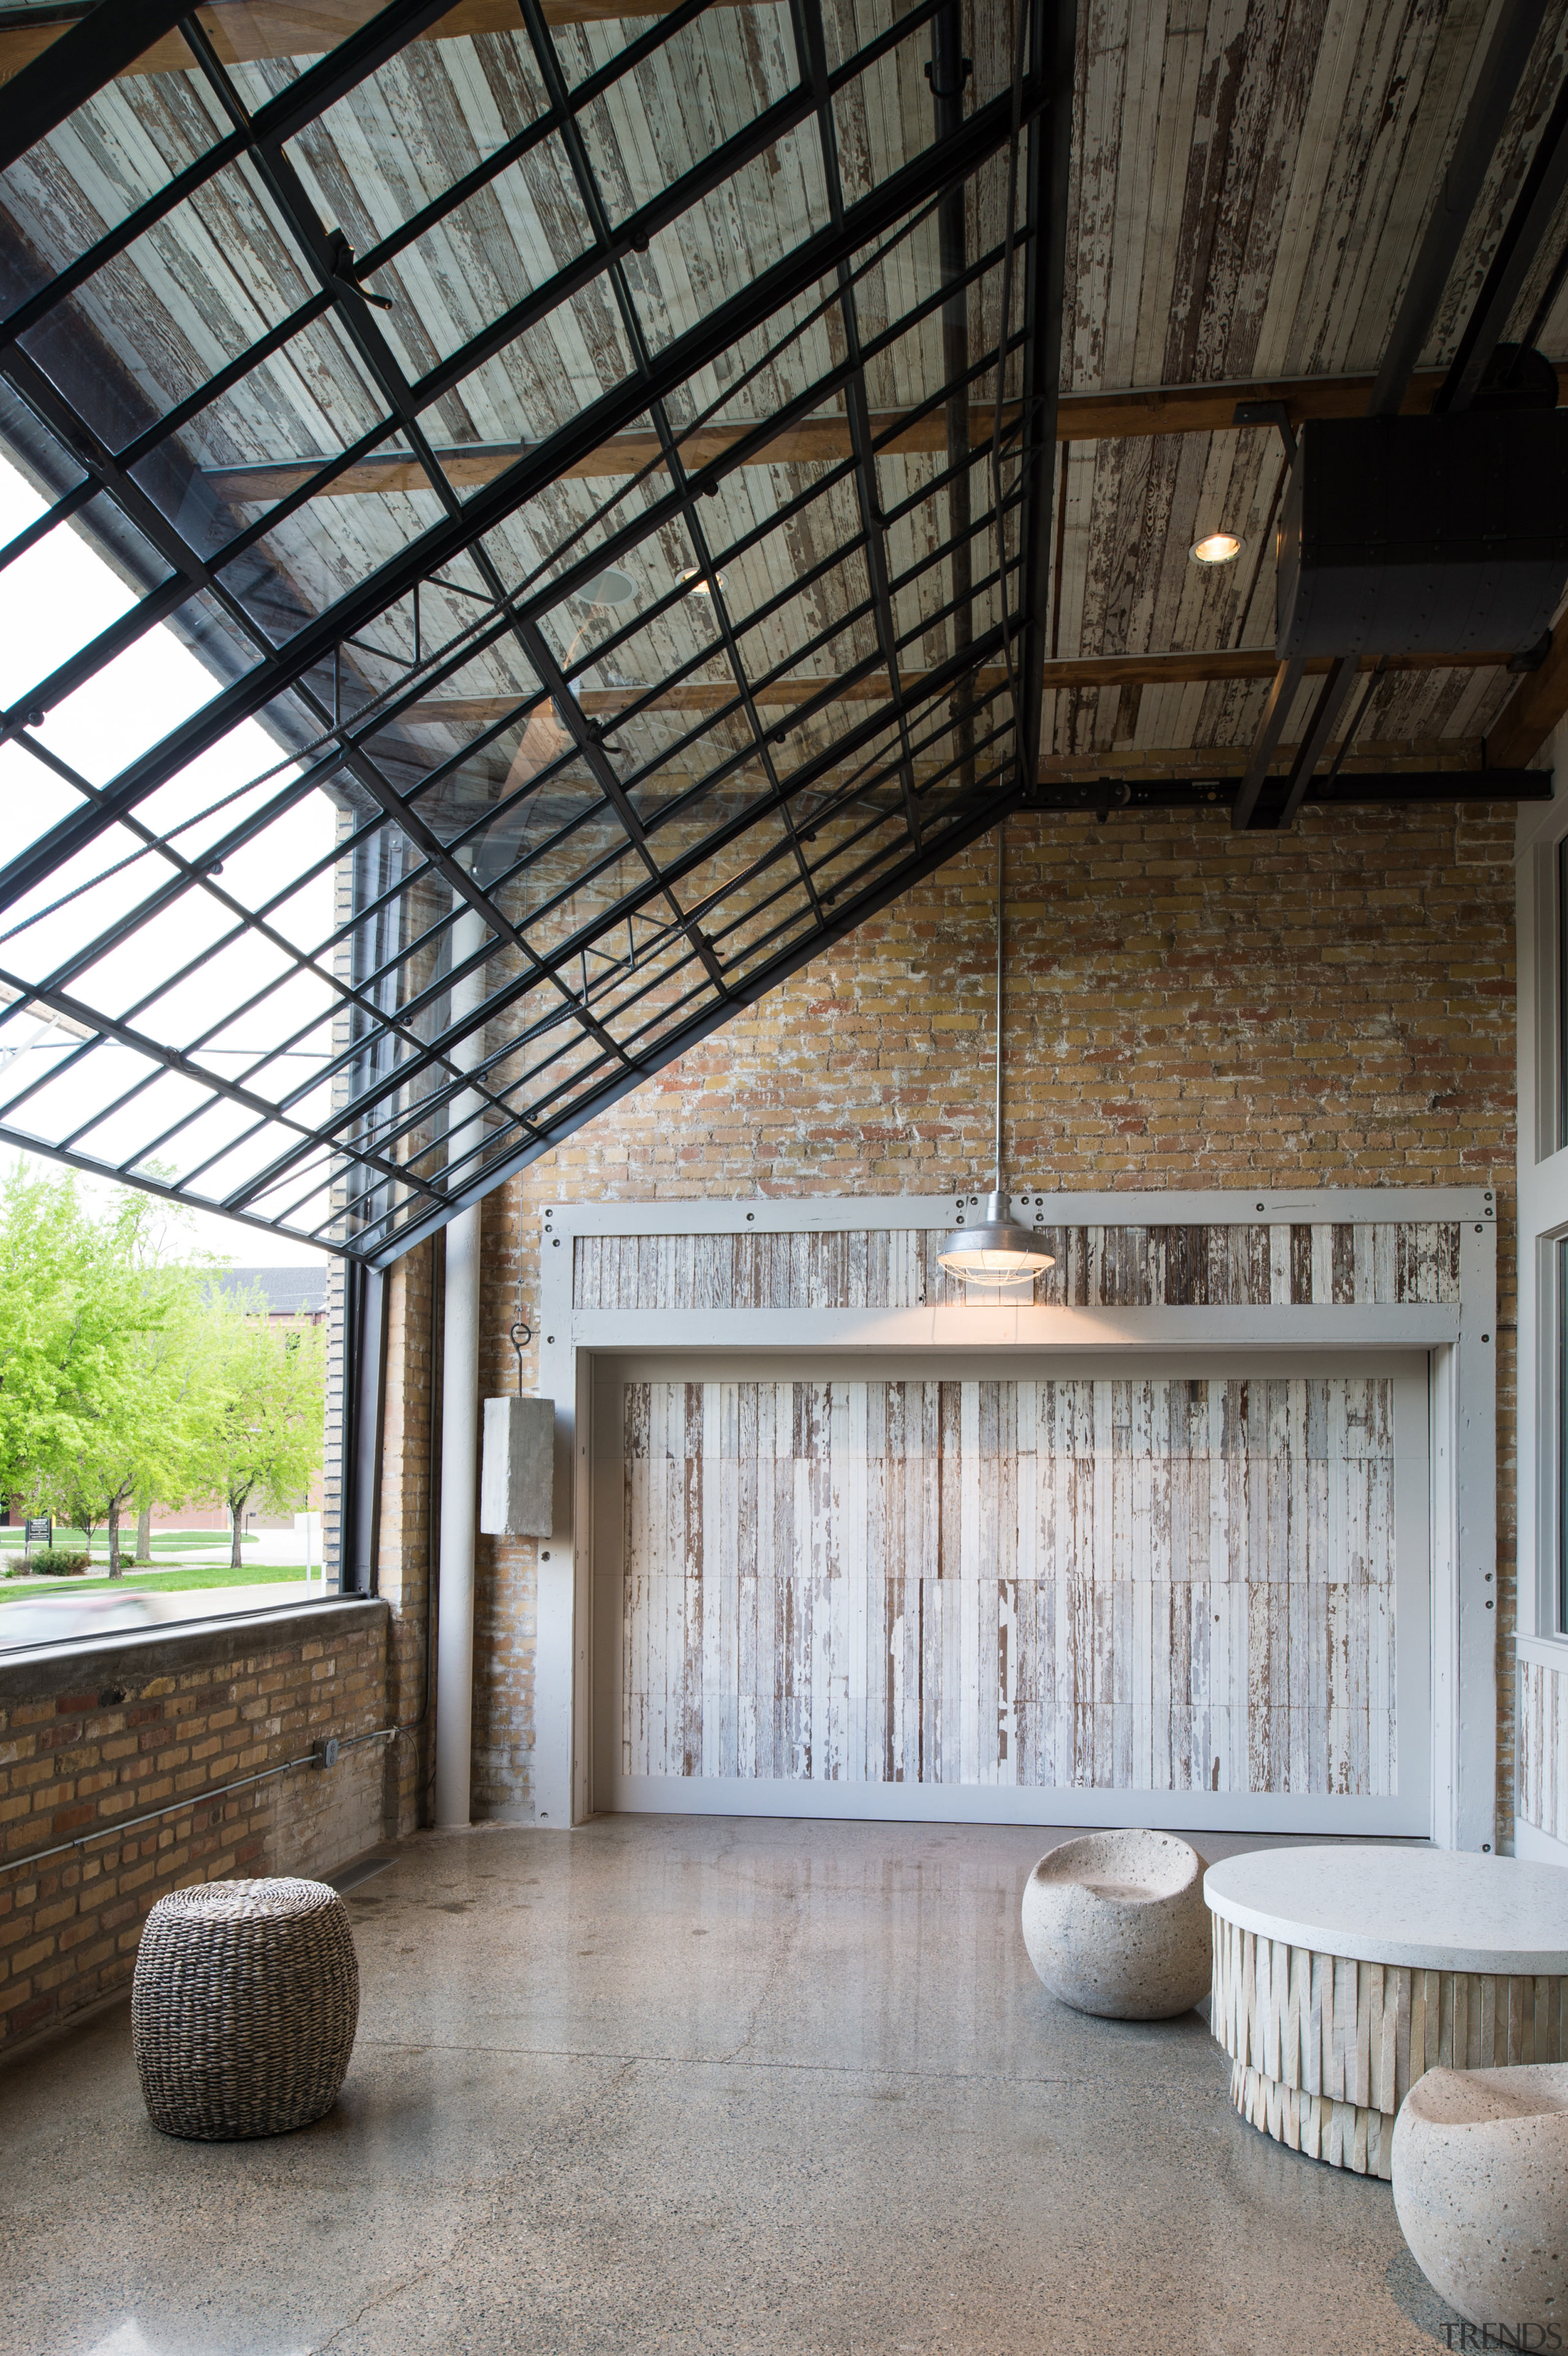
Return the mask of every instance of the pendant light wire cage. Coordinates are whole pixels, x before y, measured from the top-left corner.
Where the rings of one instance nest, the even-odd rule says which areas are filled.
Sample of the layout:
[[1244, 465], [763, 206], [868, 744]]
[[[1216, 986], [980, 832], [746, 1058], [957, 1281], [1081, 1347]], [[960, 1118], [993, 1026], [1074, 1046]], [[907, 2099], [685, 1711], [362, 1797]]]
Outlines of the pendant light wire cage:
[[1033, 1283], [1034, 1277], [1054, 1266], [1054, 1257], [1043, 1250], [1036, 1236], [1010, 1217], [1003, 1169], [1004, 1068], [1004, 929], [1005, 821], [997, 830], [996, 966], [995, 974], [995, 1183], [987, 1199], [984, 1214], [971, 1224], [961, 1210], [958, 1226], [944, 1237], [937, 1254], [941, 1267], [967, 1284], [999, 1290]]

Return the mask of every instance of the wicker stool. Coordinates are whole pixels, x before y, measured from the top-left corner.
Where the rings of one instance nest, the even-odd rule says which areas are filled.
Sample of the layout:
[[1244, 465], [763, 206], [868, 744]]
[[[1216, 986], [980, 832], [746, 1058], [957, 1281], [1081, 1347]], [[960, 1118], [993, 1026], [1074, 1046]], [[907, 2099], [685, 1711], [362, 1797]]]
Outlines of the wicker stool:
[[280, 1878], [209, 1883], [168, 1894], [153, 1906], [142, 1936], [134, 1972], [132, 2011], [133, 2050], [144, 2102], [155, 2126], [172, 2136], [217, 2140], [274, 2135], [304, 2126], [327, 2112], [337, 2096], [352, 2052], [358, 2011], [358, 1974], [348, 1916], [339, 1896], [325, 1882]]

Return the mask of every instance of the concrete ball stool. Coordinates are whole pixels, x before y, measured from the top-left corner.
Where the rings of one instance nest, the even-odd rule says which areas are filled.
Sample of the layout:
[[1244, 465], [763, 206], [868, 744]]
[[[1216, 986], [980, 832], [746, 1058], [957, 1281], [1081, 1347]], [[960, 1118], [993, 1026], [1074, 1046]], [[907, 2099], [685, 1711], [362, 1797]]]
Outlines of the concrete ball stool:
[[1568, 2064], [1535, 2064], [1477, 2070], [1429, 2069], [1411, 2089], [1399, 2112], [1392, 2140], [1392, 2188], [1398, 2220], [1416, 2263], [1441, 2297], [1469, 2323], [1536, 2328], [1542, 2337], [1517, 2339], [1520, 2347], [1556, 2345], [1543, 2332], [1552, 2324], [1568, 2340]]
[[1062, 1844], [1042, 1858], [1029, 1877], [1022, 1903], [1023, 1935], [1031, 1963], [1045, 1987], [1061, 2000], [1087, 2014], [1130, 2019], [1163, 2019], [1189, 2010], [1208, 1993], [1211, 1973], [1211, 1933], [1201, 1882], [1206, 1862], [1189, 1844], [1169, 1834], [1143, 1829], [1096, 1833]]
[[348, 1914], [336, 1892], [321, 1881], [279, 1878], [216, 1882], [176, 1891], [157, 1901], [147, 1918], [134, 1968], [132, 2013], [133, 2051], [145, 2104], [154, 2125], [169, 2135], [203, 2139], [235, 2139], [284, 2133], [321, 2117], [336, 2101], [351, 2056], [357, 2021], [358, 1974]]

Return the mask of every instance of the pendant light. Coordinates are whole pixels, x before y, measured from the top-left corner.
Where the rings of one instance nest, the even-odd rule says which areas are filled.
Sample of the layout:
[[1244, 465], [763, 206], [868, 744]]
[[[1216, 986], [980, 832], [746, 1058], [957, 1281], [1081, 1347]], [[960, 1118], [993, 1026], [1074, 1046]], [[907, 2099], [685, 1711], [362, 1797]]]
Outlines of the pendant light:
[[1003, 953], [1004, 825], [997, 825], [997, 837], [996, 1082], [995, 1098], [996, 1146], [995, 1187], [988, 1195], [983, 1215], [970, 1222], [961, 1211], [959, 1226], [944, 1237], [938, 1251], [939, 1263], [946, 1271], [969, 1284], [1003, 1288], [1028, 1281], [1054, 1265], [1054, 1257], [1042, 1249], [1037, 1236], [1010, 1219], [1003, 1183]]

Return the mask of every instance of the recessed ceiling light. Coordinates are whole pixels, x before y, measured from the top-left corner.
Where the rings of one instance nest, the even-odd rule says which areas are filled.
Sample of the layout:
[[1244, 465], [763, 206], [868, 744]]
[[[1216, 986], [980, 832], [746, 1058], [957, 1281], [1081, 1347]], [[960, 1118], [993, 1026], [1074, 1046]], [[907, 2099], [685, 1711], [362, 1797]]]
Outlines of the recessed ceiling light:
[[[682, 569], [679, 578], [688, 585], [689, 594], [710, 595], [712, 592], [712, 585], [708, 578], [700, 573], [699, 568], [693, 566]], [[721, 592], [727, 585], [726, 576], [720, 571], [714, 576], [714, 582]]]
[[1243, 543], [1236, 534], [1222, 530], [1211, 533], [1193, 543], [1189, 551], [1191, 560], [1200, 565], [1211, 567], [1223, 565], [1234, 562], [1242, 552]]

